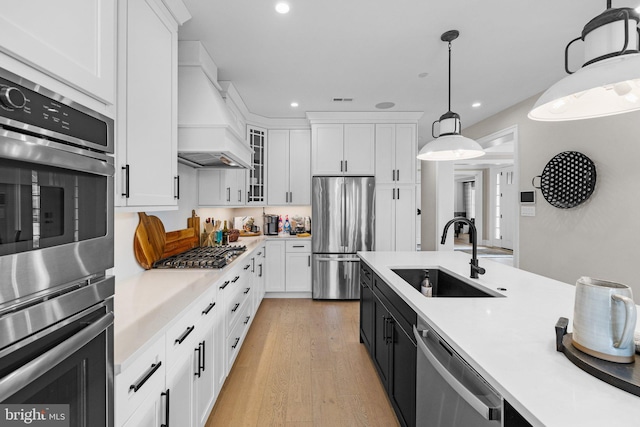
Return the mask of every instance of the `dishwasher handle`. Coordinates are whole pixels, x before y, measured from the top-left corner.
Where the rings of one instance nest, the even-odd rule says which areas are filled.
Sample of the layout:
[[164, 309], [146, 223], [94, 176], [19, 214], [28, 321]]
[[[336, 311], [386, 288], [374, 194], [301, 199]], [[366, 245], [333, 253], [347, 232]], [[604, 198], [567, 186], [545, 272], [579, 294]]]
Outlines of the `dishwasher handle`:
[[484, 403], [474, 394], [470, 391], [451, 374], [438, 360], [435, 356], [428, 348], [423, 339], [421, 330], [419, 332], [414, 324], [413, 326], [413, 332], [417, 342], [418, 350], [422, 352], [430, 363], [444, 380], [476, 411], [487, 420], [500, 420], [501, 416], [499, 407], [489, 407]]

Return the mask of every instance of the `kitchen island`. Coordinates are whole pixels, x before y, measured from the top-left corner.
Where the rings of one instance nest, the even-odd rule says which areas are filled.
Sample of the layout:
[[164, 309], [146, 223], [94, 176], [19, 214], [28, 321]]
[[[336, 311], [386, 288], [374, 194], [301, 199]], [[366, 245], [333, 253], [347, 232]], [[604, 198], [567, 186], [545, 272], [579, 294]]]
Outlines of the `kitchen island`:
[[[444, 339], [518, 411], [532, 424], [538, 426], [588, 426], [637, 425], [640, 419], [640, 398], [602, 382], [574, 366], [563, 354], [556, 351], [554, 327], [559, 317], [568, 317], [571, 325], [575, 290], [574, 286], [491, 261], [481, 259], [481, 265], [487, 272], [478, 279], [469, 279], [469, 255], [458, 252], [359, 252], [360, 258], [395, 292]], [[391, 270], [396, 268], [436, 268], [447, 272], [494, 294], [500, 294], [505, 298], [427, 298]]]

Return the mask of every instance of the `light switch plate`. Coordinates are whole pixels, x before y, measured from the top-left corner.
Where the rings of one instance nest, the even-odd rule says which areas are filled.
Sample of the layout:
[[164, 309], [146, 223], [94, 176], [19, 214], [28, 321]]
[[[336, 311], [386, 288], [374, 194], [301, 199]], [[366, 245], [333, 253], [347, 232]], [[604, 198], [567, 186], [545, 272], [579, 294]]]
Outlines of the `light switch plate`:
[[535, 206], [520, 206], [521, 216], [525, 216], [534, 217], [535, 215]]

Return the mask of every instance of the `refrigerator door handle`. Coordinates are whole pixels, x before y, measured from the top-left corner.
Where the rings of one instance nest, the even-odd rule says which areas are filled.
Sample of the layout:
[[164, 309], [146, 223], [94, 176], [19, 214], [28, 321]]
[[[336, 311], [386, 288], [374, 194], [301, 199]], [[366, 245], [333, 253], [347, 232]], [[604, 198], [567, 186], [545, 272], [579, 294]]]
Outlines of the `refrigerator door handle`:
[[341, 195], [341, 211], [342, 215], [341, 232], [341, 242], [342, 250], [345, 251], [346, 249], [346, 191], [346, 184], [344, 180], [342, 181], [341, 190], [342, 194]]

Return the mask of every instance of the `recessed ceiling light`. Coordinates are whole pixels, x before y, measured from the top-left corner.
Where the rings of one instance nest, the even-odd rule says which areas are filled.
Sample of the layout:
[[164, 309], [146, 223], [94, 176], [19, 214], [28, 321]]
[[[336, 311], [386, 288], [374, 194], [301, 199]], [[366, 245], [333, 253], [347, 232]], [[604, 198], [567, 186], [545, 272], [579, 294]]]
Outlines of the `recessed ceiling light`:
[[472, 105], [473, 108], [479, 108], [482, 104], [479, 102], [474, 102]]
[[419, 78], [423, 78], [427, 77], [429, 73], [427, 72], [423, 72], [419, 74], [418, 75]]
[[276, 11], [281, 14], [285, 14], [289, 12], [290, 8], [288, 4], [283, 2], [279, 2], [281, 3], [277, 3], [275, 7]]
[[375, 107], [379, 109], [387, 109], [391, 108], [395, 106], [395, 103], [391, 102], [382, 102], [375, 105]]
[[292, 102], [290, 105], [291, 107], [296, 108], [300, 105], [296, 102]]

